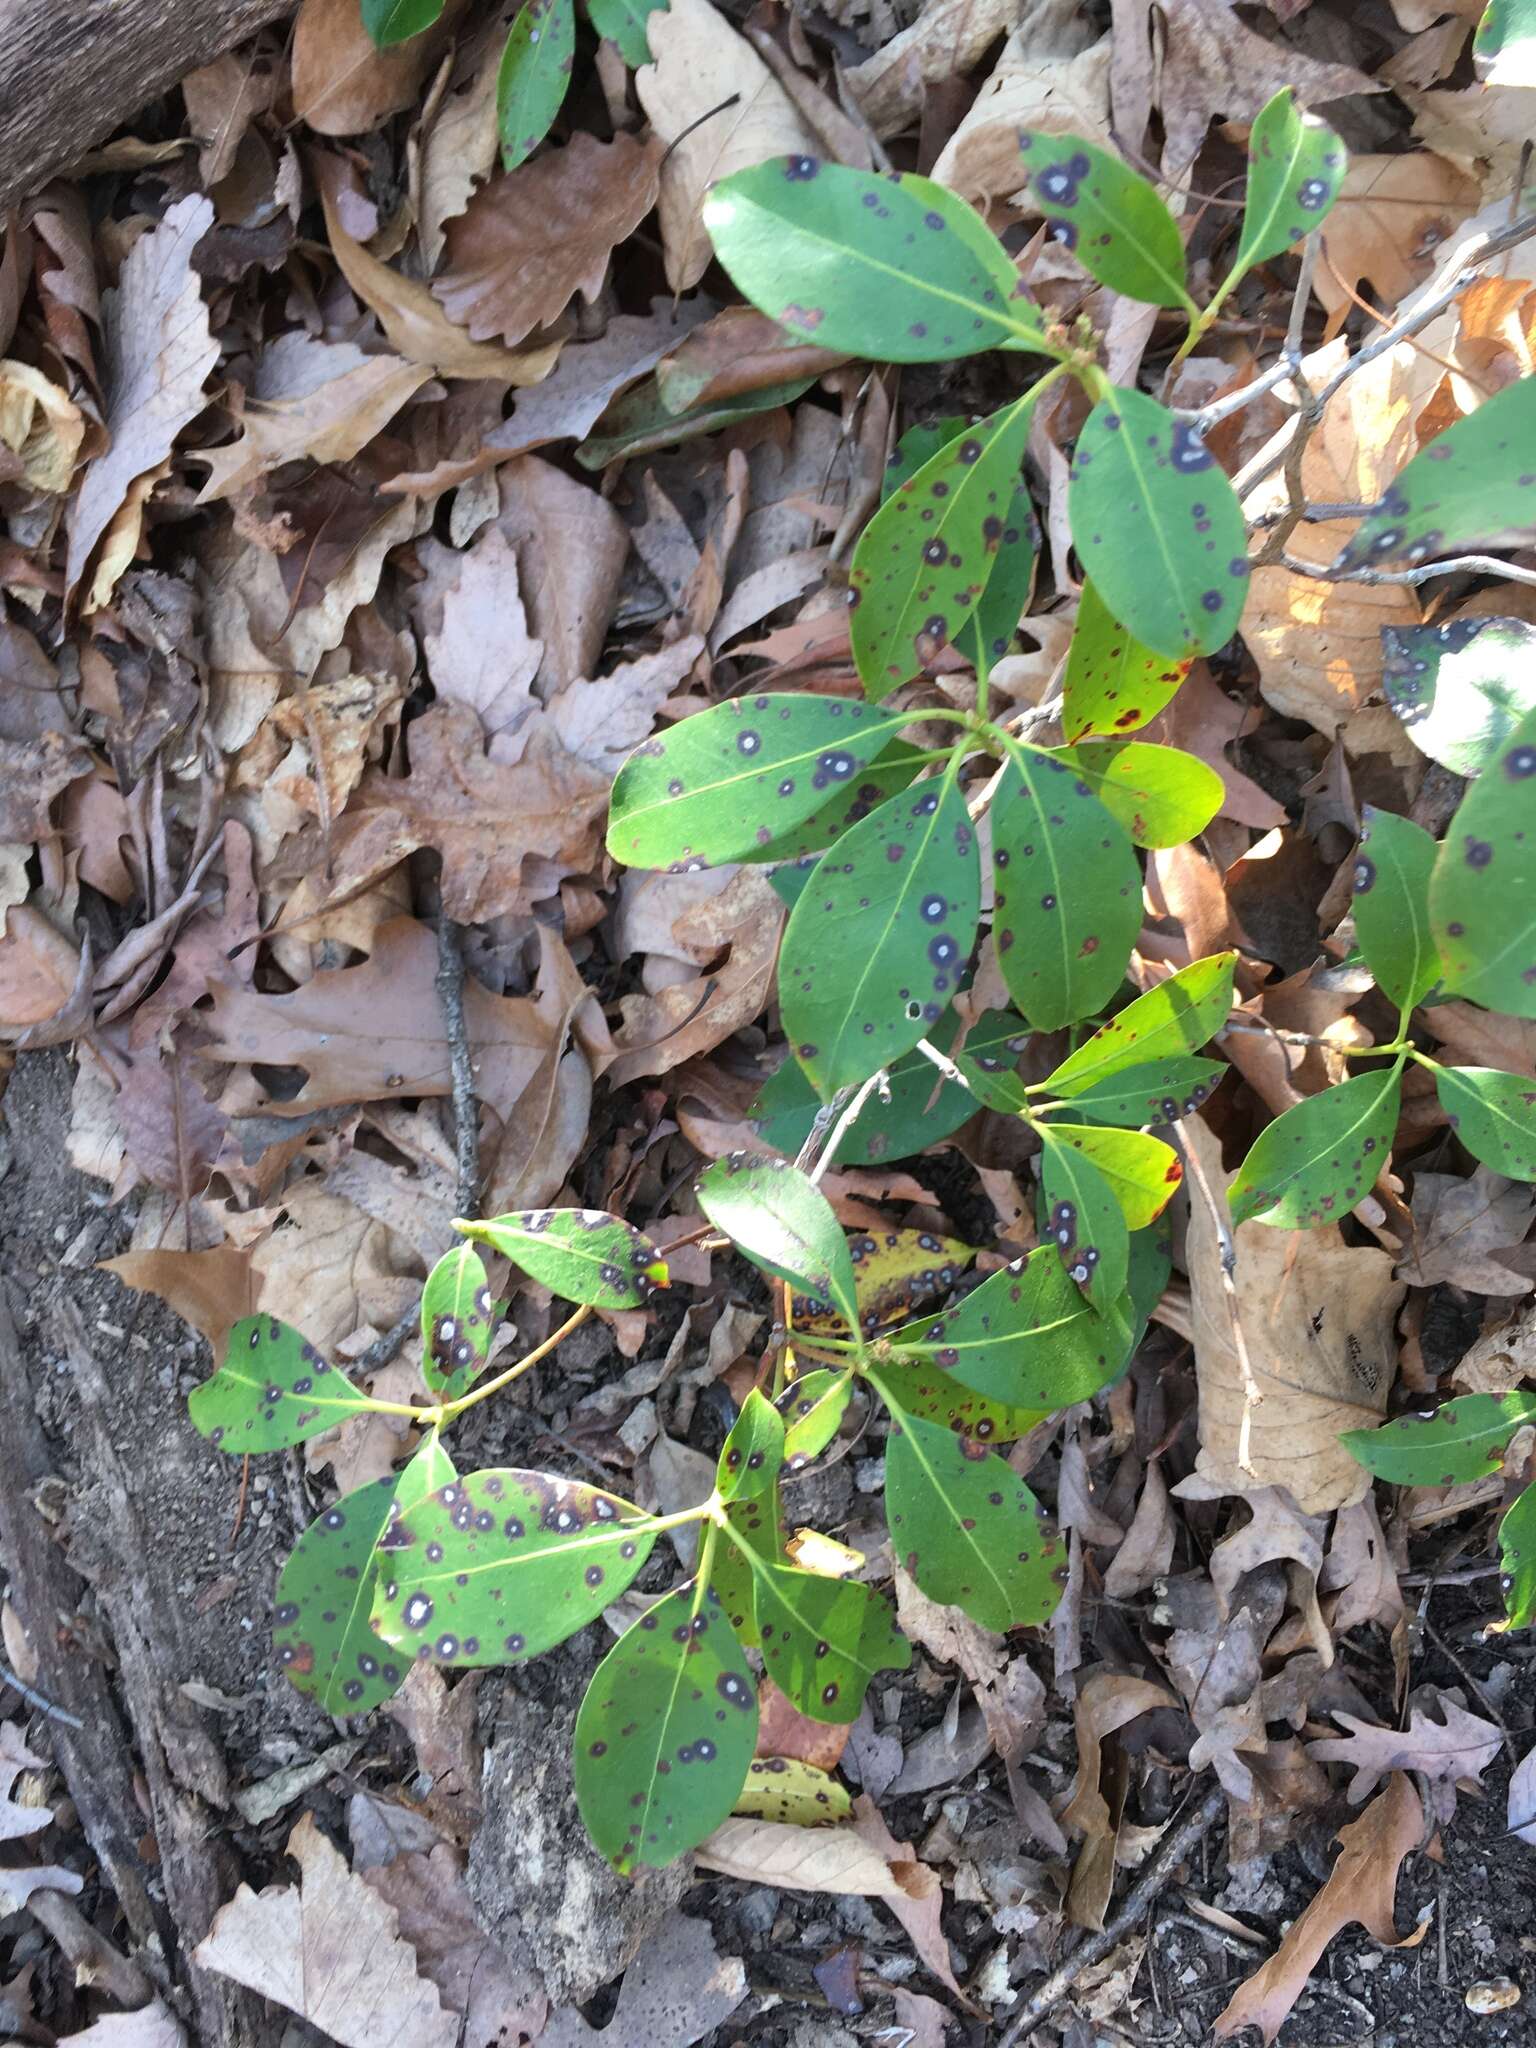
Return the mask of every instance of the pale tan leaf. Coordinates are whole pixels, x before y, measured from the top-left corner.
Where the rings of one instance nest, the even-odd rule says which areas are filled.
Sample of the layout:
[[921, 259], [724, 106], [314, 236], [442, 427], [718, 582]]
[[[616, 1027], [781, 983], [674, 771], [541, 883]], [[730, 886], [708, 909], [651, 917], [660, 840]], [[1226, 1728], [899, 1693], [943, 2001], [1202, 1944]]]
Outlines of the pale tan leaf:
[[477, 184], [491, 172], [497, 153], [497, 80], [505, 38], [499, 17], [486, 23], [471, 52], [473, 67], [467, 84], [445, 96], [422, 136], [416, 197], [417, 233], [428, 276], [436, 269], [442, 253], [446, 222], [461, 214]]
[[464, 0], [450, 0], [438, 22], [426, 31], [383, 50], [376, 49], [363, 24], [357, 0], [304, 0], [293, 35], [292, 88], [295, 115], [318, 134], [341, 136], [366, 134], [381, 125], [389, 115], [415, 103], [423, 83]]
[[28, 1750], [16, 1723], [0, 1723], [0, 1842], [15, 1840], [39, 1832], [51, 1823], [54, 1810], [40, 1803], [26, 1804], [15, 1801], [12, 1796], [16, 1780], [23, 1771], [45, 1772], [48, 1763]]
[[137, 2010], [121, 2013], [104, 2013], [82, 2030], [60, 2038], [59, 2048], [183, 2048], [185, 2035], [181, 2024], [159, 1999], [155, 1998]]
[[614, 775], [629, 752], [649, 736], [660, 708], [682, 683], [705, 650], [702, 639], [693, 634], [659, 650], [624, 663], [602, 678], [575, 680], [548, 702], [548, 718], [566, 750], [608, 775]]
[[457, 578], [442, 591], [440, 623], [423, 640], [430, 678], [439, 698], [466, 703], [477, 713], [488, 736], [512, 732], [537, 704], [531, 689], [544, 653], [542, 642], [531, 638], [519, 591], [517, 556], [498, 526], [487, 525], [471, 547], [457, 556]]
[[229, 1332], [234, 1323], [254, 1313], [260, 1301], [261, 1275], [252, 1266], [252, 1249], [228, 1244], [209, 1249], [189, 1251], [166, 1249], [131, 1251], [101, 1262], [103, 1269], [114, 1273], [125, 1286], [155, 1294], [209, 1341], [215, 1367], [223, 1363]]
[[85, 434], [85, 418], [66, 392], [30, 364], [8, 359], [0, 361], [0, 442], [17, 459], [22, 481], [35, 490], [57, 495], [68, 488]]
[[664, 2048], [687, 2048], [725, 2028], [725, 2023], [747, 1995], [747, 1973], [740, 1957], [719, 1955], [708, 1923], [675, 1912], [649, 1937], [625, 1972], [613, 2018], [601, 2029], [594, 2029], [574, 2007], [554, 2011], [539, 2039], [542, 2048]]
[[1536, 1195], [1527, 1185], [1507, 1180], [1480, 1163], [1469, 1177], [1416, 1171], [1411, 1206], [1415, 1232], [1399, 1272], [1419, 1287], [1445, 1283], [1497, 1297], [1521, 1296], [1531, 1292], [1533, 1281], [1517, 1269], [1502, 1263], [1495, 1254], [1522, 1245], [1536, 1210]]
[[[1050, 25], [1055, 32], [1043, 39], [1034, 23], [1013, 30], [992, 72], [934, 164], [933, 177], [971, 201], [1028, 194], [1017, 141], [1020, 128], [1081, 135], [1111, 149], [1110, 79], [1111, 37], [1095, 38], [1080, 6], [1055, 9]], [[897, 46], [895, 42], [849, 76], [853, 84]]]
[[925, 0], [916, 20], [880, 47], [873, 55], [844, 74], [844, 82], [866, 121], [882, 139], [898, 133], [922, 107], [926, 88], [960, 77], [978, 62], [998, 36], [1016, 25], [1019, 15], [1019, 0]]
[[816, 1829], [735, 1816], [718, 1827], [694, 1853], [697, 1866], [753, 1883], [786, 1889], [895, 1898], [904, 1888], [887, 1858], [848, 1827]]
[[1316, 270], [1313, 286], [1335, 329], [1352, 306], [1350, 293], [1368, 284], [1382, 308], [1394, 308], [1430, 275], [1459, 226], [1479, 208], [1482, 187], [1476, 177], [1429, 150], [1402, 154], [1353, 156], [1322, 234], [1323, 253]]
[[1503, 1737], [1500, 1727], [1469, 1712], [1455, 1697], [1442, 1693], [1439, 1698], [1440, 1720], [1433, 1719], [1422, 1705], [1415, 1705], [1406, 1731], [1371, 1724], [1337, 1708], [1329, 1709], [1330, 1716], [1348, 1731], [1348, 1735], [1308, 1743], [1308, 1755], [1317, 1762], [1343, 1762], [1355, 1771], [1346, 1794], [1351, 1805], [1361, 1804], [1389, 1772], [1414, 1772], [1453, 1791], [1457, 1780], [1477, 1780], [1500, 1752]]

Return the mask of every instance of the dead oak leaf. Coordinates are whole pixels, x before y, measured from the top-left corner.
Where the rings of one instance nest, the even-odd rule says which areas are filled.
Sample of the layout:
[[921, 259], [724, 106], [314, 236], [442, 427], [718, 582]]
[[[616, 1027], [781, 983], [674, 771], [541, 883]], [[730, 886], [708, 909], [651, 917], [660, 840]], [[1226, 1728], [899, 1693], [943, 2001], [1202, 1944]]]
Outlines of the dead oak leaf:
[[577, 293], [591, 303], [600, 295], [612, 249], [629, 236], [657, 201], [661, 147], [654, 139], [643, 143], [622, 130], [607, 144], [580, 130], [563, 149], [553, 149], [484, 185], [445, 229], [447, 264], [430, 289], [449, 317], [480, 343], [496, 336], [510, 344], [552, 323]]
[[1476, 178], [1432, 150], [1417, 150], [1407, 154], [1352, 157], [1324, 231], [1313, 287], [1329, 315], [1329, 333], [1339, 326], [1353, 304], [1351, 294], [1367, 283], [1384, 307], [1395, 307], [1425, 281], [1454, 232], [1478, 207], [1482, 190]]
[[423, 640], [429, 675], [439, 698], [469, 704], [489, 737], [512, 732], [535, 707], [533, 684], [543, 658], [543, 642], [531, 637], [518, 585], [518, 564], [515, 550], [498, 527], [490, 524], [456, 560], [457, 574], [441, 591], [439, 623]]
[[645, 1943], [624, 1974], [615, 2012], [606, 2029], [594, 2029], [574, 2007], [556, 2009], [539, 2039], [542, 2048], [661, 2048], [688, 2048], [723, 2025], [747, 1994], [747, 1976], [740, 1957], [720, 1957], [707, 1923], [674, 1913]]
[[1420, 1706], [1414, 1706], [1407, 1731], [1377, 1726], [1334, 1707], [1329, 1716], [1350, 1732], [1346, 1735], [1308, 1743], [1307, 1753], [1316, 1762], [1343, 1762], [1355, 1771], [1346, 1795], [1351, 1805], [1359, 1805], [1390, 1772], [1417, 1772], [1435, 1788], [1432, 1798], [1437, 1818], [1446, 1823], [1454, 1811], [1456, 1782], [1477, 1779], [1499, 1753], [1503, 1739], [1500, 1727], [1469, 1712], [1452, 1694], [1439, 1695], [1440, 1720], [1435, 1720]]
[[1415, 1229], [1410, 1253], [1398, 1270], [1412, 1284], [1426, 1287], [1444, 1283], [1502, 1298], [1530, 1293], [1532, 1280], [1493, 1255], [1522, 1244], [1536, 1210], [1536, 1196], [1524, 1185], [1507, 1180], [1480, 1164], [1469, 1178], [1416, 1171], [1411, 1206]]

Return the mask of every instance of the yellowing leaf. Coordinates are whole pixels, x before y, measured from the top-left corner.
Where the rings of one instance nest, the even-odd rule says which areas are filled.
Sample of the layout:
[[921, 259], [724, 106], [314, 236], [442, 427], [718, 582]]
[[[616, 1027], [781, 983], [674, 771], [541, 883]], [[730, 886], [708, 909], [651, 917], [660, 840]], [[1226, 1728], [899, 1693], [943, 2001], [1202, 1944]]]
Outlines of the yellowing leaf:
[[848, 1820], [852, 1811], [851, 1795], [826, 1772], [798, 1760], [778, 1757], [754, 1758], [736, 1807], [736, 1814], [800, 1828], [821, 1828]]

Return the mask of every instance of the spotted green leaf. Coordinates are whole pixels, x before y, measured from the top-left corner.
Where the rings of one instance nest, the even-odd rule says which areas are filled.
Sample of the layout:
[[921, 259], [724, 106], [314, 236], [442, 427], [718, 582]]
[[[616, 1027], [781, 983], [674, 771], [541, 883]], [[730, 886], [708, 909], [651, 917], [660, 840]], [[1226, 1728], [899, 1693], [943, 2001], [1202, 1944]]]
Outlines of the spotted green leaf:
[[1228, 952], [1199, 959], [1133, 1000], [1062, 1061], [1040, 1085], [1042, 1094], [1075, 1098], [1110, 1078], [1151, 1062], [1198, 1051], [1224, 1025], [1231, 1008], [1236, 955]]
[[1463, 800], [1445, 835], [1430, 880], [1430, 913], [1433, 938], [1445, 966], [1445, 987], [1451, 992], [1513, 1016], [1536, 1019], [1536, 830], [1531, 829], [1536, 808], [1536, 711], [1519, 723]]
[[1068, 1279], [1082, 1289], [1084, 1300], [1101, 1309], [1124, 1294], [1130, 1251], [1130, 1230], [1116, 1194], [1093, 1160], [1059, 1137], [1051, 1124], [1041, 1124], [1040, 1190], [1045, 1212], [1045, 1234], [1057, 1250]]
[[1367, 806], [1363, 807], [1360, 846], [1353, 869], [1353, 912], [1358, 942], [1379, 988], [1400, 1008], [1417, 1005], [1441, 977], [1441, 964], [1430, 928], [1429, 885], [1439, 847], [1430, 834], [1408, 819]]
[[766, 1674], [803, 1714], [823, 1723], [846, 1724], [858, 1718], [870, 1680], [881, 1670], [905, 1670], [911, 1662], [910, 1646], [895, 1630], [885, 1599], [860, 1582], [823, 1577], [785, 1564], [766, 1563], [749, 1553]]
[[1139, 742], [1092, 741], [1059, 750], [1059, 757], [1088, 784], [1137, 845], [1150, 849], [1182, 845], [1202, 832], [1221, 808], [1226, 788], [1216, 771], [1200, 758], [1176, 748]]
[[1182, 1182], [1183, 1168], [1178, 1156], [1166, 1142], [1144, 1131], [1073, 1124], [1054, 1120], [1040, 1128], [1048, 1145], [1069, 1149], [1089, 1161], [1108, 1182], [1130, 1230], [1146, 1228], [1160, 1215]]
[[724, 1540], [715, 1541], [711, 1551], [710, 1582], [735, 1633], [748, 1647], [761, 1648], [755, 1605], [754, 1577], [750, 1557], [778, 1563], [786, 1559], [785, 1534], [777, 1479], [765, 1492], [744, 1496], [726, 1503], [723, 1512], [727, 1527]]
[[1536, 0], [1490, 0], [1478, 24], [1474, 42], [1474, 60], [1479, 77], [1487, 84], [1536, 89]]
[[386, 48], [410, 38], [434, 24], [442, 14], [444, 0], [361, 0], [361, 16], [363, 25], [376, 47]]
[[862, 1081], [908, 1052], [945, 1013], [973, 947], [979, 915], [980, 873], [976, 836], [962, 791], [951, 775], [919, 785], [884, 804], [851, 830], [823, 858], [789, 917], [780, 952], [778, 988], [784, 1027], [796, 1058], [825, 1097]]
[[235, 1455], [259, 1453], [292, 1446], [369, 1408], [368, 1397], [324, 1360], [299, 1332], [273, 1317], [257, 1315], [234, 1324], [224, 1365], [189, 1397], [189, 1412], [194, 1426], [218, 1448]]
[[892, 1382], [881, 1372], [871, 1379], [893, 1416], [886, 1452], [886, 1509], [894, 1553], [929, 1598], [960, 1607], [983, 1626], [1001, 1632], [1017, 1626], [1042, 1624], [1056, 1608], [1065, 1578], [1065, 1553], [1042, 1505], [1000, 1456], [979, 1444], [898, 1407]]
[[755, 1746], [758, 1722], [755, 1684], [717, 1596], [696, 1581], [667, 1594], [628, 1630], [598, 1667], [578, 1712], [573, 1741], [574, 1782], [580, 1812], [593, 1841], [619, 1872], [628, 1874], [641, 1862], [661, 1868], [695, 1846], [728, 1817], [744, 1783]]
[[805, 1372], [781, 1395], [778, 1405], [785, 1419], [784, 1455], [787, 1469], [797, 1471], [822, 1453], [836, 1438], [851, 1397], [853, 1382], [850, 1372], [819, 1368]]
[[1188, 1055], [1174, 1055], [1128, 1067], [1069, 1092], [1068, 1099], [1073, 1113], [1103, 1124], [1138, 1127], [1153, 1124], [1170, 1124], [1192, 1113], [1214, 1090], [1227, 1071], [1223, 1063]]
[[518, 1211], [487, 1220], [457, 1220], [454, 1227], [473, 1240], [489, 1244], [534, 1279], [567, 1300], [610, 1310], [643, 1306], [668, 1280], [666, 1264], [654, 1245], [638, 1229], [607, 1213], [593, 1209]]
[[652, 14], [665, 8], [668, 0], [587, 0], [587, 12], [598, 33], [615, 43], [626, 63], [634, 70], [651, 61], [646, 24]]
[[1389, 1154], [1399, 1109], [1400, 1073], [1396, 1066], [1358, 1075], [1294, 1106], [1266, 1127], [1248, 1153], [1229, 1191], [1233, 1224], [1255, 1219], [1273, 1225], [1297, 1229], [1339, 1220], [1370, 1191]]
[[1325, 218], [1336, 198], [1348, 163], [1342, 139], [1323, 121], [1298, 109], [1288, 86], [1267, 102], [1254, 121], [1250, 134], [1247, 190], [1239, 247], [1221, 296], [1257, 264], [1294, 248]]
[[931, 1356], [904, 1354], [881, 1368], [892, 1399], [903, 1411], [975, 1442], [1011, 1442], [1023, 1437], [1052, 1411], [1000, 1401], [966, 1386], [934, 1363]]
[[[838, 784], [830, 797], [808, 819], [780, 833], [740, 857], [755, 862], [796, 862], [824, 851], [873, 810], [876, 805], [908, 788], [932, 756], [923, 750], [900, 740], [891, 742], [852, 782]], [[798, 897], [798, 891], [788, 899], [791, 908]]]
[[523, 1469], [491, 1469], [448, 1483], [400, 1514], [380, 1540], [381, 1579], [373, 1610], [374, 1626], [383, 1640], [417, 1659], [455, 1668], [510, 1663], [546, 1651], [593, 1620], [634, 1581], [656, 1540], [650, 1516], [601, 1489]]
[[759, 1390], [750, 1390], [722, 1449], [718, 1463], [717, 1490], [723, 1501], [751, 1498], [768, 1492], [774, 1485], [785, 1456], [785, 1425], [782, 1416]]
[[1458, 775], [1475, 778], [1498, 752], [1521, 720], [1536, 710], [1536, 628], [1518, 619], [1468, 615], [1441, 624], [1382, 628], [1384, 695], [1418, 749]]
[[1030, 747], [1012, 751], [991, 810], [994, 881], [994, 934], [1001, 973], [1020, 1010], [1036, 1031], [1054, 1030], [1100, 1010], [1119, 987], [1142, 920], [1140, 872], [1131, 841], [1121, 825], [1061, 760]]
[[1500, 1629], [1529, 1626], [1536, 1615], [1536, 1485], [1527, 1486], [1504, 1515], [1499, 1528], [1499, 1539], [1502, 1570], [1500, 1583], [1505, 1605], [1506, 1618]]
[[1474, 1157], [1512, 1179], [1536, 1181], [1536, 1083], [1526, 1077], [1489, 1069], [1444, 1066], [1436, 1071], [1437, 1096], [1460, 1140]]
[[745, 1257], [799, 1291], [834, 1303], [850, 1327], [857, 1328], [857, 1300], [853, 1265], [845, 1236], [827, 1199], [803, 1172], [781, 1159], [736, 1152], [712, 1164], [697, 1184], [697, 1197], [706, 1217], [733, 1240]]
[[[892, 1333], [892, 1342], [899, 1347], [921, 1345], [931, 1353], [933, 1365], [952, 1383], [1013, 1407], [1045, 1413], [1091, 1397], [1116, 1377], [1127, 1360], [1120, 1344], [1121, 1319], [1102, 1316], [1086, 1304], [1052, 1245], [1044, 1245], [992, 1275], [945, 1312]], [[979, 1426], [968, 1433], [987, 1439], [994, 1431]]]
[[1110, 611], [1149, 649], [1175, 660], [1213, 652], [1227, 643], [1240, 624], [1250, 574], [1243, 514], [1229, 480], [1193, 429], [1143, 392], [1116, 388], [1094, 407], [1079, 436], [1069, 481], [1068, 512], [1074, 546]]
[[972, 208], [950, 191], [920, 176], [875, 174], [799, 156], [771, 160], [723, 179], [709, 190], [702, 217], [724, 268], [749, 300], [794, 335], [835, 351], [892, 362], [939, 361], [1008, 345], [1044, 348], [1039, 311], [1028, 301], [1011, 258]]
[[409, 1660], [381, 1643], [370, 1625], [379, 1567], [378, 1541], [395, 1516], [456, 1476], [452, 1462], [433, 1433], [398, 1478], [391, 1474], [343, 1496], [305, 1530], [284, 1565], [276, 1586], [273, 1639], [277, 1662], [293, 1685], [333, 1716], [367, 1712], [392, 1695], [405, 1677]]
[[1071, 134], [1051, 134], [1022, 129], [1018, 140], [1033, 202], [1045, 219], [1053, 238], [1071, 250], [1086, 270], [1101, 283], [1132, 298], [1163, 307], [1193, 307], [1186, 288], [1185, 253], [1177, 224], [1151, 184], [1095, 143]]
[[1333, 569], [1410, 567], [1463, 548], [1536, 529], [1536, 377], [1525, 377], [1506, 387], [1445, 429], [1407, 464], [1337, 557]]
[[636, 750], [621, 767], [613, 791], [607, 846], [615, 858], [631, 866], [705, 865], [747, 858], [820, 811], [868, 770], [911, 715], [881, 713], [864, 704], [809, 695], [777, 695], [734, 699], [689, 718]]
[[526, 160], [548, 133], [565, 98], [575, 57], [575, 21], [573, 0], [526, 0], [508, 34], [497, 76], [497, 124], [504, 170], [511, 171]]
[[423, 1374], [430, 1389], [451, 1400], [463, 1395], [486, 1364], [493, 1332], [494, 1309], [484, 1265], [473, 1245], [460, 1242], [440, 1258], [429, 1275], [422, 1297]]
[[1518, 1427], [1536, 1420], [1536, 1392], [1519, 1390], [1500, 1396], [1477, 1394], [1457, 1398], [1434, 1410], [1403, 1416], [1378, 1428], [1344, 1432], [1339, 1439], [1357, 1461], [1376, 1477], [1401, 1485], [1466, 1484], [1499, 1472], [1502, 1452]]
[[1168, 659], [1145, 646], [1111, 614], [1092, 579], [1084, 583], [1063, 680], [1062, 726], [1069, 743], [1093, 734], [1120, 734], [1146, 724], [1168, 704], [1189, 672], [1191, 660]]

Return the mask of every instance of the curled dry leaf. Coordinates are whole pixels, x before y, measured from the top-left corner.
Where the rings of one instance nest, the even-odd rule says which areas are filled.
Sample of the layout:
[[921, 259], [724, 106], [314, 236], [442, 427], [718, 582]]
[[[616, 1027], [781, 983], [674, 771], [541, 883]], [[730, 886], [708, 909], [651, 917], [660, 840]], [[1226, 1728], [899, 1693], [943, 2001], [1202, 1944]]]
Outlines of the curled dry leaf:
[[1440, 1720], [1433, 1719], [1423, 1706], [1415, 1705], [1406, 1731], [1377, 1726], [1334, 1708], [1330, 1716], [1348, 1731], [1348, 1735], [1308, 1743], [1308, 1754], [1314, 1761], [1344, 1763], [1355, 1771], [1346, 1794], [1351, 1805], [1359, 1805], [1390, 1772], [1415, 1772], [1432, 1786], [1436, 1817], [1446, 1823], [1454, 1812], [1456, 1783], [1462, 1780], [1477, 1780], [1501, 1750], [1501, 1728], [1471, 1713], [1453, 1695], [1442, 1693], [1438, 1701]]
[[47, 1762], [28, 1750], [17, 1725], [7, 1722], [0, 1725], [0, 1841], [15, 1840], [40, 1831], [48, 1826], [53, 1818], [53, 1810], [45, 1806], [18, 1803], [11, 1796], [17, 1778], [22, 1771], [47, 1769]]
[[1446, 1283], [1497, 1297], [1524, 1296], [1534, 1285], [1527, 1275], [1501, 1261], [1496, 1254], [1522, 1245], [1536, 1210], [1536, 1196], [1527, 1185], [1510, 1181], [1479, 1164], [1469, 1178], [1425, 1172], [1415, 1173], [1411, 1210], [1415, 1232], [1400, 1270], [1405, 1279], [1420, 1287]]
[[68, 488], [85, 434], [85, 418], [66, 392], [28, 363], [0, 359], [0, 445], [11, 452], [22, 482], [33, 490], [59, 495]]
[[928, 0], [910, 25], [884, 43], [870, 58], [845, 73], [845, 83], [865, 120], [881, 139], [897, 133], [922, 106], [925, 87], [953, 79], [977, 63], [998, 36], [1013, 27], [1019, 16], [1013, 0]]

